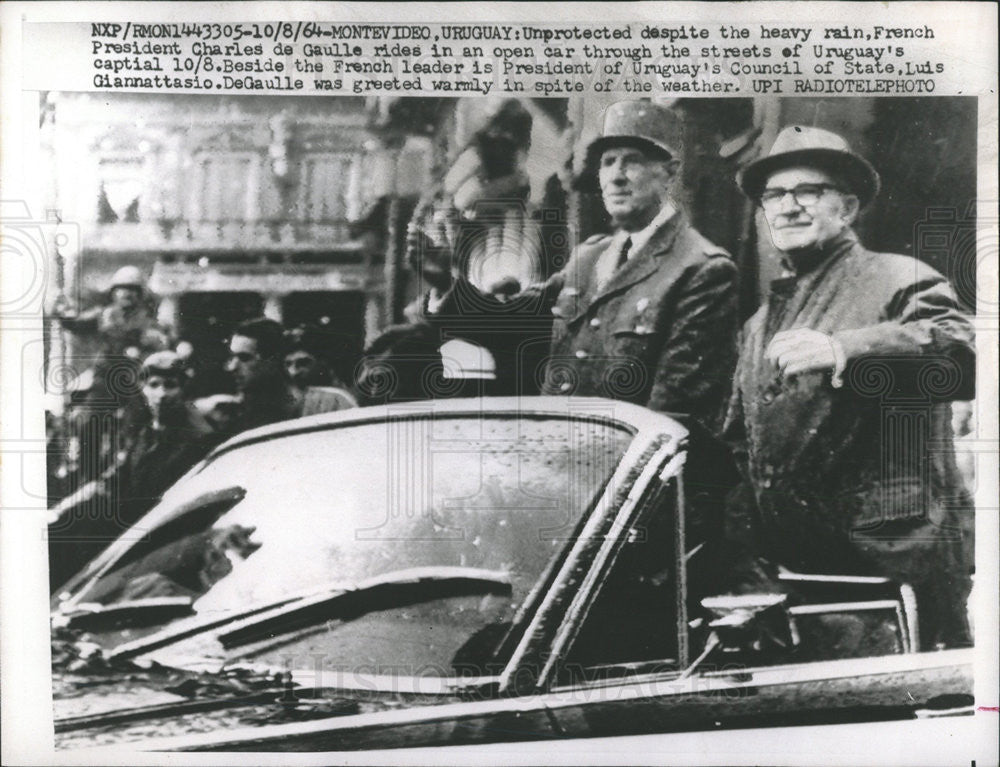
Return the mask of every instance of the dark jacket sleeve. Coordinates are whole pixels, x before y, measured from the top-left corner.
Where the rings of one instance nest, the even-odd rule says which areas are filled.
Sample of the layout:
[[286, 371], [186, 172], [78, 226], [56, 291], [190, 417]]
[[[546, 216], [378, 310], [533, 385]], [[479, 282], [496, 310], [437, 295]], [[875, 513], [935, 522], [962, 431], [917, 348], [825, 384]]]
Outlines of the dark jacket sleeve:
[[895, 292], [886, 310], [887, 320], [872, 326], [835, 332], [833, 336], [842, 346], [846, 359], [845, 384], [860, 393], [906, 396], [918, 396], [936, 401], [971, 399], [975, 397], [975, 335], [972, 323], [960, 310], [953, 291], [944, 277], [928, 267], [921, 265], [919, 277]]
[[735, 266], [729, 258], [720, 256], [711, 258], [697, 269], [681, 289], [681, 293], [673, 308], [667, 335], [657, 362], [648, 407], [658, 411], [686, 413], [693, 415], [713, 434], [718, 433], [730, 387], [736, 359], [735, 341], [737, 318], [737, 276]]
[[[520, 335], [510, 335], [511, 330], [517, 329], [531, 339], [544, 329], [544, 335], [548, 336], [552, 318], [551, 308], [563, 284], [563, 276], [556, 274], [545, 282], [534, 285], [505, 301], [480, 290], [464, 278], [456, 281], [451, 290], [444, 294], [436, 313], [424, 313], [423, 320], [440, 332], [442, 339], [462, 338], [491, 350], [494, 354]], [[507, 337], [497, 329], [506, 329]]]
[[[747, 436], [740, 378], [741, 368], [744, 363], [742, 353], [737, 362], [733, 377], [731, 389], [721, 431], [721, 439], [728, 446], [737, 467], [742, 474], [746, 475], [748, 453]], [[742, 351], [744, 347], [742, 331], [737, 341], [737, 349]]]
[[76, 315], [60, 316], [59, 319], [61, 325], [64, 329], [74, 333], [96, 333], [99, 327], [101, 316], [103, 310], [99, 307], [95, 307]]

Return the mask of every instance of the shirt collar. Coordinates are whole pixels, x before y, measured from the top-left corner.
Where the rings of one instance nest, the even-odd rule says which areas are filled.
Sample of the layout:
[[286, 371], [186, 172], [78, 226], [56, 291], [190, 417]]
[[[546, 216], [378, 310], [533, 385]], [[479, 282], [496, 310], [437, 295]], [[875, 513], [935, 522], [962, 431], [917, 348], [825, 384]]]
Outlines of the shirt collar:
[[630, 259], [646, 245], [657, 230], [673, 217], [677, 213], [677, 209], [671, 200], [667, 200], [657, 214], [647, 226], [637, 232], [630, 233], [624, 230], [619, 230], [614, 236], [614, 243], [617, 247], [612, 248], [616, 253], [620, 251], [621, 246], [627, 238], [631, 237], [631, 244], [628, 258]]
[[808, 273], [829, 258], [843, 254], [857, 243], [857, 236], [851, 227], [846, 227], [842, 232], [817, 248], [806, 250], [790, 252], [782, 252], [782, 264], [790, 276]]

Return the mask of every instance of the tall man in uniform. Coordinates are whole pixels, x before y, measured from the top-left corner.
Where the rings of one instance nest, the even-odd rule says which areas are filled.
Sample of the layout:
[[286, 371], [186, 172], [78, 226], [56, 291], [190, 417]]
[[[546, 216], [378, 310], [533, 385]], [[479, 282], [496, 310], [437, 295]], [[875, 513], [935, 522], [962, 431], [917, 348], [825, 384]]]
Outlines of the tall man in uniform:
[[[555, 282], [563, 279], [555, 304], [552, 342], [546, 363], [543, 393], [608, 397], [679, 415], [690, 429], [689, 460], [684, 470], [688, 509], [685, 547], [692, 555], [688, 562], [689, 604], [716, 591], [723, 572], [717, 545], [721, 537], [721, 498], [735, 478], [727, 451], [715, 440], [729, 394], [736, 356], [737, 308], [737, 269], [728, 254], [694, 230], [673, 195], [679, 180], [682, 126], [677, 113], [649, 102], [623, 100], [607, 109], [602, 135], [588, 146], [584, 172], [596, 177], [614, 232], [592, 237], [576, 248], [563, 272], [550, 279], [545, 292], [559, 289]], [[659, 573], [650, 572], [637, 579], [626, 609], [663, 616], [649, 605], [662, 604], [672, 589]], [[615, 638], [621, 644], [637, 642], [636, 658], [659, 652], [653, 629], [644, 636]], [[651, 558], [661, 566], [669, 560], [662, 555]]]
[[963, 644], [969, 639], [964, 606], [970, 588], [972, 505], [955, 466], [950, 421], [950, 401], [974, 397], [974, 333], [945, 278], [925, 263], [903, 255], [871, 252], [861, 245], [852, 227], [858, 214], [879, 192], [879, 174], [838, 135], [818, 128], [790, 126], [779, 134], [769, 154], [744, 168], [737, 179], [745, 194], [760, 205], [775, 247], [782, 253], [785, 273], [772, 283], [766, 302], [745, 326], [726, 432], [742, 461], [756, 505], [744, 519], [764, 560], [799, 572], [883, 576], [911, 585], [916, 593], [922, 647]]
[[614, 227], [614, 233], [592, 237], [578, 247], [561, 275], [562, 287], [552, 311], [555, 317], [551, 350], [545, 369], [544, 393], [607, 397], [637, 403], [658, 411], [688, 414], [713, 431], [720, 423], [734, 365], [737, 322], [737, 270], [728, 254], [695, 231], [673, 198], [672, 190], [679, 181], [681, 123], [677, 113], [649, 102], [623, 100], [607, 110], [602, 135], [588, 146], [585, 173], [597, 177], [603, 201]]

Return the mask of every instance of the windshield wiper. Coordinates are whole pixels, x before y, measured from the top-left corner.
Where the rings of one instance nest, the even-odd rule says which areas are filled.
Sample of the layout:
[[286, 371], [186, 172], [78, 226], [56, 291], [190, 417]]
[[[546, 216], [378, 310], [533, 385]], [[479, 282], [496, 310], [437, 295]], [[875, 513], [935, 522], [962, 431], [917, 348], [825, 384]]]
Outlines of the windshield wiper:
[[108, 654], [110, 658], [122, 659], [135, 657], [164, 647], [186, 638], [228, 625], [233, 626], [218, 637], [224, 648], [230, 648], [313, 624], [331, 618], [346, 620], [374, 610], [405, 606], [434, 598], [475, 594], [492, 594], [509, 596], [513, 592], [509, 573], [478, 568], [454, 566], [426, 566], [393, 571], [350, 584], [334, 583], [320, 589], [311, 589], [308, 593], [290, 596], [223, 617], [214, 617], [198, 623], [174, 627], [120, 646]]
[[69, 628], [91, 631], [98, 631], [105, 627], [123, 622], [134, 624], [149, 623], [154, 624], [193, 614], [193, 599], [188, 596], [165, 596], [122, 601], [106, 605], [95, 603], [81, 603], [74, 605], [71, 612], [61, 616]]
[[351, 620], [364, 614], [380, 610], [401, 607], [439, 598], [488, 594], [508, 596], [513, 592], [509, 573], [464, 567], [423, 567], [391, 572], [366, 580], [351, 587], [302, 599], [279, 608], [267, 614], [249, 619], [219, 635], [218, 639], [224, 648], [228, 649], [314, 625], [328, 619]]

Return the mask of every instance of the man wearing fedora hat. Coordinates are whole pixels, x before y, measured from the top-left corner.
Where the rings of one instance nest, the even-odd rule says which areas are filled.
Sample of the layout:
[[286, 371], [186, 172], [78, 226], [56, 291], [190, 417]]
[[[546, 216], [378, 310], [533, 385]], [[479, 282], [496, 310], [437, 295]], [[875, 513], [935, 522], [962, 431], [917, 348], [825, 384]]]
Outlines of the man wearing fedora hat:
[[758, 575], [781, 565], [797, 572], [880, 576], [911, 585], [916, 593], [921, 645], [926, 648], [969, 641], [964, 605], [970, 588], [972, 504], [954, 463], [949, 402], [974, 397], [974, 333], [945, 278], [923, 262], [903, 255], [871, 252], [861, 245], [852, 227], [860, 210], [878, 194], [879, 174], [837, 134], [811, 127], [791, 126], [781, 131], [769, 153], [746, 166], [736, 178], [744, 193], [759, 205], [786, 271], [772, 283], [763, 307], [745, 324], [725, 433], [744, 467], [755, 505], [744, 515], [733, 515], [737, 539], [754, 541]]
[[673, 187], [679, 181], [680, 151], [683, 126], [676, 112], [648, 101], [621, 101], [607, 109], [602, 133], [587, 149], [584, 178], [596, 180], [615, 231], [592, 237], [576, 248], [565, 270], [556, 277], [563, 281], [555, 304], [553, 337], [545, 371], [544, 392], [551, 394], [603, 396], [642, 404], [655, 410], [689, 414], [712, 430], [719, 424], [735, 361], [736, 305], [736, 268], [728, 254], [695, 231], [673, 198]]

